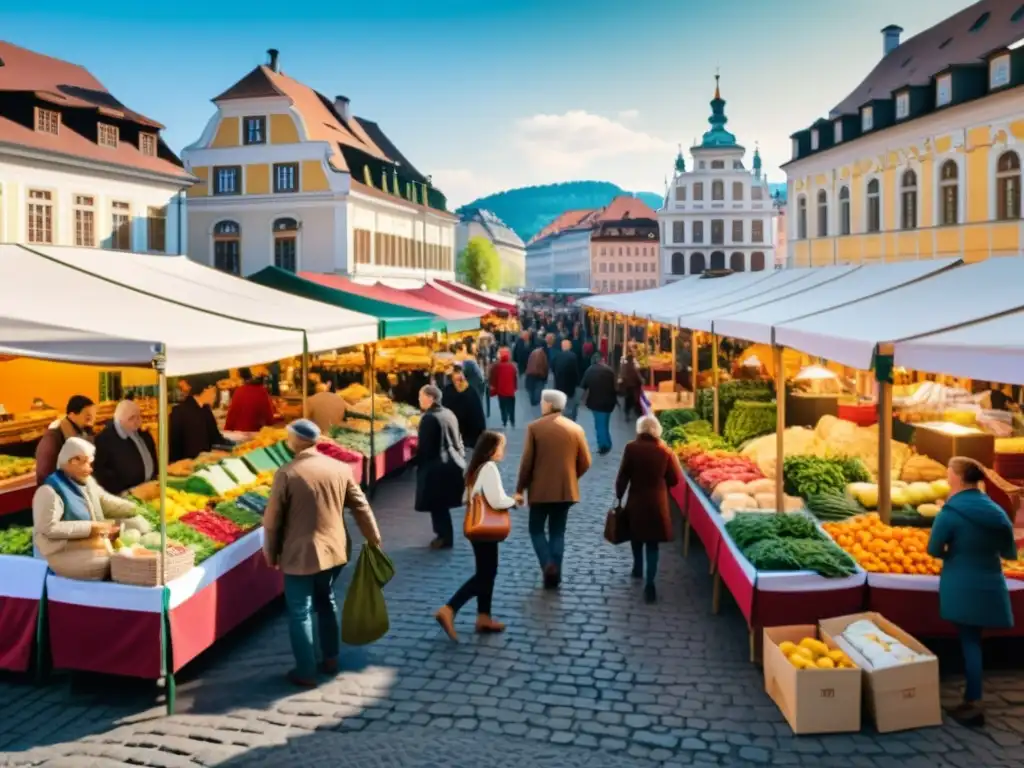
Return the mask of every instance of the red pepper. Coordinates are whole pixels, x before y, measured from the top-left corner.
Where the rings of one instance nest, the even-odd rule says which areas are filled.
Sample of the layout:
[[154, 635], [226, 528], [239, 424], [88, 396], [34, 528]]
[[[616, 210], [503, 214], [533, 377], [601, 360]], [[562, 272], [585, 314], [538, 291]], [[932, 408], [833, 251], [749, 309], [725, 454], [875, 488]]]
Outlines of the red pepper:
[[198, 532], [214, 541], [225, 544], [232, 543], [245, 533], [242, 528], [230, 520], [214, 513], [203, 511], [195, 511], [181, 517], [180, 521], [188, 525]]

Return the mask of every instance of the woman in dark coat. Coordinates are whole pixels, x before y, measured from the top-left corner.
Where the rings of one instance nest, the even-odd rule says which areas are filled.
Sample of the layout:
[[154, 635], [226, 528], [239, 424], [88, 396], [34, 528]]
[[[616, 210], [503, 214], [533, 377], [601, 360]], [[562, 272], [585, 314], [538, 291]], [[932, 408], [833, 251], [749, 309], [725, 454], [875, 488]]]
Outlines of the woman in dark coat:
[[461, 367], [456, 365], [452, 372], [449, 383], [444, 390], [441, 404], [455, 415], [463, 444], [471, 449], [486, 428], [486, 421], [480, 396], [475, 386], [470, 384]]
[[996, 504], [978, 487], [985, 477], [985, 469], [971, 458], [955, 457], [950, 460], [947, 475], [951, 493], [934, 522], [928, 545], [928, 554], [944, 560], [939, 585], [941, 618], [957, 625], [964, 657], [966, 684], [963, 703], [950, 712], [951, 716], [964, 725], [980, 726], [984, 724], [984, 710], [982, 700], [982, 633], [985, 628], [1008, 628], [1015, 625], [1001, 559], [1016, 559], [1017, 555], [1013, 526], [1004, 510]]
[[620, 368], [619, 375], [619, 384], [623, 397], [623, 412], [627, 422], [630, 418], [634, 411], [638, 416], [642, 414], [640, 400], [643, 384], [639, 371], [636, 365], [635, 358], [632, 347], [630, 346]]
[[661, 425], [655, 417], [648, 415], [640, 418], [637, 423], [637, 438], [626, 445], [616, 480], [616, 495], [620, 502], [628, 494], [624, 507], [634, 559], [633, 578], [644, 578], [644, 555], [646, 551], [646, 578], [644, 592], [646, 603], [656, 602], [655, 582], [659, 559], [659, 543], [672, 541], [673, 531], [669, 502], [669, 489], [680, 481], [682, 473], [675, 455], [661, 440]]
[[417, 466], [415, 511], [430, 512], [435, 536], [430, 545], [432, 549], [452, 548], [454, 537], [450, 509], [462, 506], [465, 487], [463, 474], [466, 464], [464, 447], [455, 415], [441, 405], [442, 394], [436, 386], [426, 385], [419, 392], [420, 408], [424, 411], [418, 428]]

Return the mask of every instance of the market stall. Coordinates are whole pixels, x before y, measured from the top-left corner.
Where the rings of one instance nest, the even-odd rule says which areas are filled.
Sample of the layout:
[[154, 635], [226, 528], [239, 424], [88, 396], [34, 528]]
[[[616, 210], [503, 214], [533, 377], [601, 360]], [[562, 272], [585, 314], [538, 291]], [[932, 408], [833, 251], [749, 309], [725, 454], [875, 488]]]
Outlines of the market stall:
[[517, 306], [516, 301], [513, 297], [470, 287], [460, 283], [444, 280], [437, 280], [431, 282], [443, 288], [488, 306], [492, 309], [506, 312], [513, 315], [517, 313]]

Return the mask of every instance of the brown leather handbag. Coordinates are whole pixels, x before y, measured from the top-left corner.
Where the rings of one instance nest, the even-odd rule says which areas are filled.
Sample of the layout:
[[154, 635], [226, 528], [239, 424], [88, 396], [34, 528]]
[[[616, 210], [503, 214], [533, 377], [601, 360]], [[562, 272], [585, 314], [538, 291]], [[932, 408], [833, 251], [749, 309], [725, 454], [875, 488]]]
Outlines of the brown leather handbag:
[[472, 542], [502, 542], [510, 536], [510, 514], [504, 510], [496, 510], [489, 505], [483, 493], [479, 491], [470, 497], [464, 522], [464, 535]]

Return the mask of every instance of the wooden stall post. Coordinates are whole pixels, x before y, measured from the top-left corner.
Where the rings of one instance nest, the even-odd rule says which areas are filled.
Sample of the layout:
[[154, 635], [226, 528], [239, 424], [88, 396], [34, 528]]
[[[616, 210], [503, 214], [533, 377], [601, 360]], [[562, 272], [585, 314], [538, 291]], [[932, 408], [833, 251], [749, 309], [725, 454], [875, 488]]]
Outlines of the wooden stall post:
[[779, 514], [785, 511], [784, 494], [784, 475], [783, 471], [784, 451], [784, 434], [786, 405], [785, 377], [783, 348], [778, 345], [772, 345], [777, 411], [775, 487], [775, 498], [776, 510]]
[[716, 434], [720, 434], [719, 399], [719, 338], [717, 334], [712, 333], [712, 374], [713, 396], [713, 430]]
[[693, 392], [694, 402], [694, 407], [696, 409], [698, 389], [699, 360], [698, 353], [698, 338], [697, 331], [691, 329], [691, 388]]
[[[161, 344], [152, 363], [158, 374], [158, 423], [157, 452], [159, 495], [159, 517], [161, 546], [160, 559], [160, 586], [166, 585], [167, 508], [167, 490], [169, 446], [168, 433], [168, 392], [166, 372], [166, 348]], [[166, 588], [165, 590], [165, 605], [161, 611], [161, 626], [160, 679], [164, 684], [167, 715], [174, 715], [176, 701], [176, 688], [171, 651], [169, 624], [166, 606]]]
[[877, 403], [878, 425], [878, 511], [882, 522], [888, 525], [891, 521], [892, 443], [892, 366], [893, 344], [883, 344], [878, 347], [875, 357], [875, 374], [878, 396]]
[[677, 356], [678, 328], [674, 326], [671, 330], [671, 380], [673, 393], [677, 393]]
[[652, 323], [649, 317], [645, 322], [645, 327], [644, 344], [648, 362], [648, 383], [650, 387], [654, 387], [654, 372], [652, 356], [650, 349], [650, 339], [651, 327]]
[[303, 346], [300, 371], [302, 383], [301, 388], [301, 405], [303, 418], [308, 418], [308, 395], [307, 397], [309, 382], [309, 359], [308, 338], [305, 332], [303, 332]]
[[369, 435], [370, 449], [368, 483], [368, 495], [372, 498], [376, 485], [376, 464], [375, 460], [376, 452], [374, 424], [375, 420], [375, 410], [376, 372], [375, 368], [376, 344], [366, 344], [364, 348], [364, 358], [368, 373], [368, 387], [370, 394], [370, 431]]

